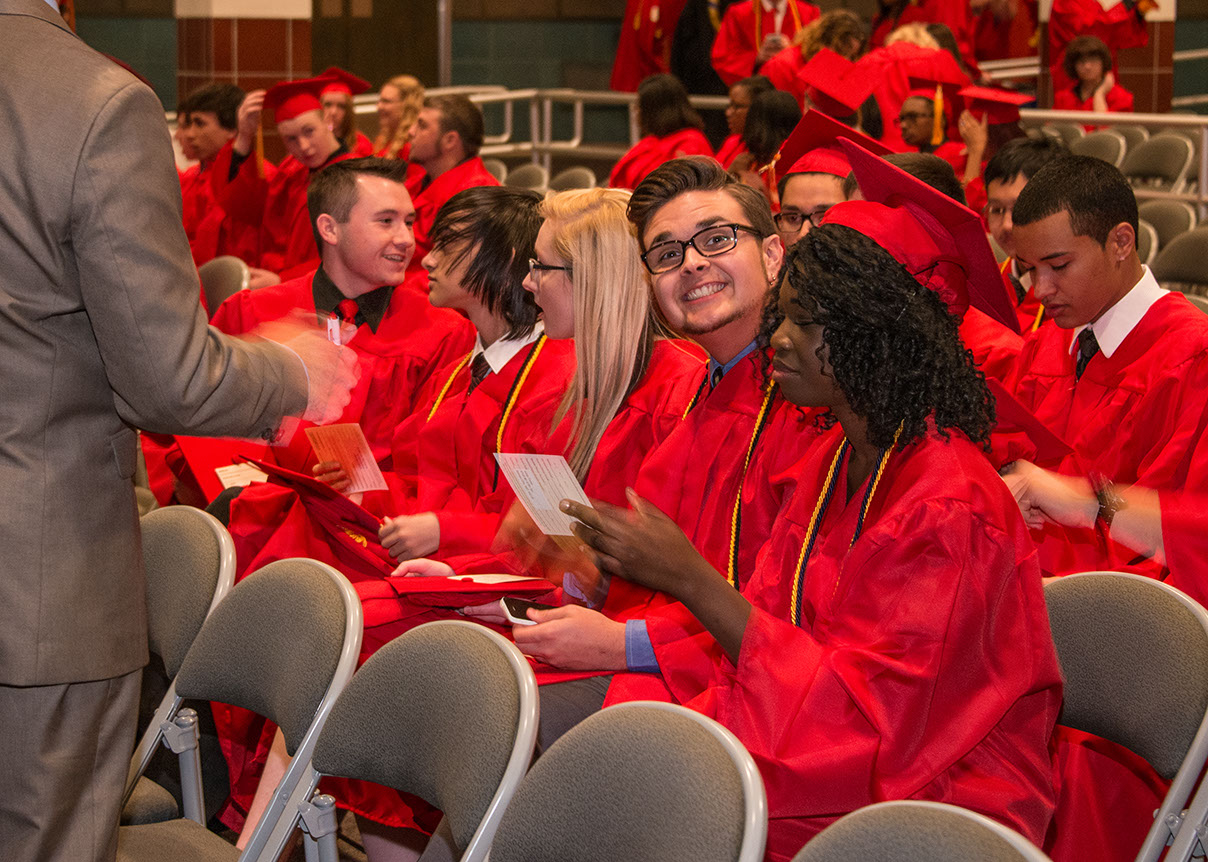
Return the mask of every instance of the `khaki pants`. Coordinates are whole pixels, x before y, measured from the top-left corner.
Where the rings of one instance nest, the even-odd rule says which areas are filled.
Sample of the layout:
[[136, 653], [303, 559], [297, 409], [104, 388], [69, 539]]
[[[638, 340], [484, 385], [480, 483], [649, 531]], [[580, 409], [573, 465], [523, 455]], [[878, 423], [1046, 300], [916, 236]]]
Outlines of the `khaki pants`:
[[117, 829], [126, 774], [134, 745], [141, 670], [117, 678], [81, 683], [30, 687], [0, 686], [0, 773], [6, 786], [0, 796], [0, 856], [7, 862], [109, 862], [116, 857]]

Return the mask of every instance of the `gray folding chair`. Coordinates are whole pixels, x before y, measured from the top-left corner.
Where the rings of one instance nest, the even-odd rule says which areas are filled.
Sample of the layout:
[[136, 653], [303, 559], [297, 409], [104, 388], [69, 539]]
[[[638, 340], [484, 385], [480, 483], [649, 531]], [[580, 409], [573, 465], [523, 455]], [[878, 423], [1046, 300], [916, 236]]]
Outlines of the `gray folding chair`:
[[1193, 148], [1189, 140], [1181, 136], [1169, 135], [1156, 135], [1128, 152], [1120, 166], [1121, 171], [1134, 188], [1164, 191], [1176, 191], [1180, 189], [1185, 179], [1193, 159]]
[[1155, 862], [1174, 833], [1181, 839], [1180, 815], [1208, 755], [1208, 612], [1180, 591], [1152, 578], [1116, 572], [1091, 572], [1066, 576], [1046, 584], [1045, 593], [1053, 636], [1065, 678], [1061, 723], [1120, 744], [1144, 758], [1171, 786], [1136, 857], [1137, 862]]
[[482, 161], [485, 168], [499, 183], [504, 183], [508, 172], [507, 166], [502, 160], [494, 158], [484, 158]]
[[562, 191], [572, 189], [589, 189], [597, 186], [597, 178], [594, 172], [585, 166], [574, 166], [559, 172], [549, 183], [548, 187], [549, 191]]
[[1203, 312], [1208, 313], [1208, 296], [1206, 296], [1195, 294], [1184, 294], [1185, 298], [1194, 306]]
[[1129, 149], [1135, 148], [1148, 139], [1150, 134], [1147, 128], [1143, 126], [1128, 124], [1113, 124], [1111, 129], [1123, 136]]
[[932, 801], [901, 800], [873, 804], [846, 815], [822, 831], [794, 856], [792, 862], [848, 862], [852, 860], [891, 860], [906, 862], [1050, 862], [1048, 856], [1017, 832], [987, 817], [960, 807]]
[[1203, 226], [1177, 236], [1167, 245], [1161, 248], [1151, 267], [1155, 277], [1163, 286], [1189, 293], [1205, 293], [1208, 289], [1208, 226]]
[[647, 859], [665, 862], [755, 862], [763, 858], [767, 824], [767, 804], [763, 785], [752, 757], [731, 733], [716, 722], [683, 707], [666, 703], [631, 702], [604, 709], [576, 725], [541, 755], [524, 778], [500, 824], [489, 857], [492, 862], [607, 862], [622, 859]]
[[[161, 659], [169, 685], [132, 755], [126, 785], [122, 823], [155, 822], [179, 817], [175, 799], [166, 790], [141, 777], [166, 734], [174, 742], [180, 735], [172, 721], [182, 706], [174, 681], [186, 654], [206, 618], [232, 587], [235, 573], [235, 549], [229, 533], [217, 519], [202, 510], [186, 506], [171, 506], [150, 512], [140, 519], [146, 586], [150, 652]], [[191, 775], [181, 786], [185, 816], [203, 825], [206, 821], [196, 783]], [[189, 734], [181, 742], [193, 741]]]
[[1061, 140], [1068, 146], [1074, 141], [1085, 136], [1085, 130], [1081, 124], [1065, 122], [1050, 122], [1044, 124], [1040, 129], [1044, 133]]
[[1128, 145], [1124, 137], [1114, 130], [1099, 130], [1075, 139], [1069, 143], [1070, 152], [1075, 155], [1094, 157], [1113, 165], [1119, 167], [1125, 156]]
[[[538, 723], [538, 698], [535, 678], [529, 663], [511, 642], [485, 627], [465, 621], [438, 621], [419, 626], [385, 645], [366, 661], [335, 705], [315, 748], [314, 765], [321, 773], [370, 781], [417, 795], [445, 812], [444, 827], [433, 840], [445, 842], [446, 856], [468, 862], [484, 860], [504, 811], [533, 758]], [[299, 814], [309, 845], [318, 846], [318, 862], [337, 862], [335, 798], [321, 795], [301, 804]]]
[[[278, 859], [293, 829], [282, 826], [297, 799], [309, 797], [319, 778], [311, 762], [314, 745], [334, 702], [352, 675], [361, 646], [362, 607], [354, 589], [334, 568], [314, 560], [291, 559], [274, 562], [243, 579], [209, 615], [185, 657], [176, 679], [176, 691], [184, 698], [218, 701], [251, 710], [278, 724], [291, 760], [243, 853], [190, 818], [120, 828], [117, 857], [124, 862], [169, 859], [265, 861]], [[198, 768], [195, 749], [180, 756], [194, 760], [192, 769]]]
[[1138, 201], [1139, 217], [1153, 226], [1156, 230], [1160, 248], [1166, 247], [1178, 236], [1195, 228], [1197, 220], [1195, 209], [1185, 201], [1161, 200]]
[[1149, 265], [1153, 263], [1159, 249], [1159, 241], [1157, 232], [1153, 225], [1143, 219], [1138, 220], [1137, 247], [1138, 256], [1143, 264]]
[[250, 270], [247, 264], [238, 257], [226, 255], [214, 258], [200, 266], [198, 271], [207, 306], [211, 316], [225, 300], [241, 290], [247, 289], [250, 281]]
[[509, 171], [505, 181], [506, 185], [513, 188], [526, 189], [544, 192], [548, 186], [549, 178], [548, 172], [544, 166], [533, 163], [527, 163]]

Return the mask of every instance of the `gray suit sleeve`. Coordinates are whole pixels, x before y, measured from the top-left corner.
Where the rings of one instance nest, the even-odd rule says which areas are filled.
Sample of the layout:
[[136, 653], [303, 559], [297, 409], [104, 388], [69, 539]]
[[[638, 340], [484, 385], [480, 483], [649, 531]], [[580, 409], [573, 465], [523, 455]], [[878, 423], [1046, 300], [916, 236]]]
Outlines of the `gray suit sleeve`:
[[255, 436], [271, 432], [283, 416], [302, 414], [308, 401], [305, 371], [295, 354], [269, 343], [251, 344], [225, 337], [207, 324], [199, 302], [200, 286], [182, 225], [181, 199], [161, 106], [148, 88], [134, 82], [118, 91], [97, 115], [74, 173], [71, 232], [83, 298], [118, 412], [127, 422], [152, 431], [206, 435]]

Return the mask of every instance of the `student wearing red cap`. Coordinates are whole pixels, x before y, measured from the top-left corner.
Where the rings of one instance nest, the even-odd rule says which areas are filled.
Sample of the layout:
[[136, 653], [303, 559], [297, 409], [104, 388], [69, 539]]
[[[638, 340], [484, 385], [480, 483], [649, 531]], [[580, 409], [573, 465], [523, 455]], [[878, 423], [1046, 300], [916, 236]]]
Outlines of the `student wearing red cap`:
[[412, 169], [408, 179], [408, 188], [416, 209], [415, 231], [416, 251], [409, 270], [422, 278], [422, 261], [431, 249], [429, 234], [440, 208], [457, 193], [469, 188], [500, 185], [498, 181], [486, 168], [478, 154], [484, 138], [484, 123], [481, 110], [465, 96], [457, 94], [426, 98], [409, 132], [410, 144], [409, 157], [412, 165], [422, 168], [422, 172]]
[[[1033, 289], [1055, 325], [1044, 325], [1027, 339], [1012, 383], [1019, 401], [1073, 447], [1073, 453], [1051, 467], [1062, 473], [1178, 492], [1186, 485], [1191, 453], [1201, 433], [1197, 424], [1208, 399], [1208, 319], [1179, 294], [1162, 289], [1135, 253], [1137, 210], [1132, 190], [1117, 168], [1094, 158], [1064, 156], [1046, 163], [1027, 183], [1012, 209], [1014, 242], [1020, 266], [1031, 273]], [[1049, 525], [1035, 534], [1045, 574], [1058, 575], [1091, 570], [1120, 570], [1164, 577], [1163, 568], [1089, 529], [1064, 529]], [[1024, 475], [1029, 463], [1021, 461], [1015, 472]]]
[[704, 124], [697, 111], [690, 105], [687, 92], [678, 79], [671, 75], [659, 74], [644, 79], [637, 92], [637, 118], [641, 139], [613, 166], [608, 182], [609, 187], [633, 189], [652, 171], [667, 161], [687, 155], [712, 155], [713, 151], [703, 133]]
[[818, 7], [802, 0], [743, 0], [726, 9], [711, 52], [712, 65], [723, 82], [728, 86], [759, 71], [760, 67], [778, 52], [786, 48], [800, 30], [822, 14]]
[[768, 78], [776, 88], [792, 93], [804, 110], [804, 85], [799, 76], [804, 66], [823, 48], [833, 51], [853, 63], [863, 50], [867, 35], [867, 24], [855, 13], [847, 9], [833, 9], [826, 12], [800, 30], [790, 45], [777, 53], [760, 67], [760, 73]]
[[[249, 264], [284, 277], [303, 273], [318, 266], [318, 253], [306, 207], [306, 189], [313, 172], [336, 160], [351, 156], [323, 120], [318, 93], [334, 79], [316, 78], [279, 83], [267, 91], [250, 92], [239, 109], [238, 130], [231, 146], [223, 149], [216, 158], [211, 180], [217, 199], [229, 215], [243, 223], [259, 227], [258, 255]], [[274, 111], [275, 124], [289, 155], [275, 168], [265, 160], [257, 148], [261, 112], [266, 108]]]
[[911, 77], [912, 87], [895, 120], [905, 144], [913, 151], [934, 154], [951, 164], [958, 178], [964, 177], [967, 161], [967, 149], [963, 142], [949, 139], [949, 125], [956, 117], [954, 98], [961, 84], [954, 80], [928, 80]]
[[321, 73], [320, 77], [333, 78], [331, 82], [323, 86], [320, 92], [320, 102], [324, 121], [354, 158], [373, 155], [373, 142], [356, 128], [353, 97], [369, 90], [370, 82], [333, 65]]
[[789, 252], [775, 316], [766, 327], [774, 351], [770, 375], [791, 403], [822, 410], [826, 432], [801, 466], [795, 492], [786, 502], [755, 565], [736, 592], [695, 550], [675, 524], [641, 496], [631, 494], [629, 507], [562, 505], [582, 522], [575, 533], [595, 551], [602, 570], [669, 593], [684, 603], [646, 618], [659, 671], [672, 699], [713, 717], [734, 732], [754, 757], [768, 791], [769, 819], [766, 859], [787, 861], [818, 831], [852, 809], [887, 799], [929, 799], [957, 804], [998, 820], [1041, 843], [1052, 815], [1054, 796], [1047, 744], [1061, 705], [1061, 675], [1047, 622], [1036, 556], [1017, 506], [997, 480], [981, 448], [991, 429], [990, 396], [957, 336], [955, 322], [925, 272], [912, 276], [910, 266], [932, 243], [929, 231], [904, 209], [857, 201], [837, 205]]
[[881, 119], [876, 102], [870, 98], [876, 82], [869, 68], [858, 66], [835, 52], [822, 47], [802, 69], [798, 77], [804, 88], [803, 96], [804, 104], [836, 119], [848, 126], [859, 129], [875, 138], [881, 130]]
[[980, 178], [987, 162], [1007, 142], [1028, 136], [1020, 123], [1019, 107], [1035, 100], [1030, 95], [989, 87], [971, 86], [961, 89], [957, 94], [965, 107], [959, 114], [958, 130], [966, 146], [965, 172], [959, 178], [964, 188], [968, 204], [974, 210], [980, 211], [986, 206], [986, 192]]

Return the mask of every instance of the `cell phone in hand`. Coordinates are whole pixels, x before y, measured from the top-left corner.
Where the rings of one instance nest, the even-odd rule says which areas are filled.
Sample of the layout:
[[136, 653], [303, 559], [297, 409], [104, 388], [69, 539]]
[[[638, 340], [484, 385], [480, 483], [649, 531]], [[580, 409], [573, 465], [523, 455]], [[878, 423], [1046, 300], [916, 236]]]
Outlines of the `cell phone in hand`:
[[528, 618], [527, 613], [528, 609], [546, 610], [553, 609], [554, 605], [539, 603], [515, 597], [503, 597], [499, 602], [501, 610], [508, 621], [514, 625], [536, 625], [535, 621]]

